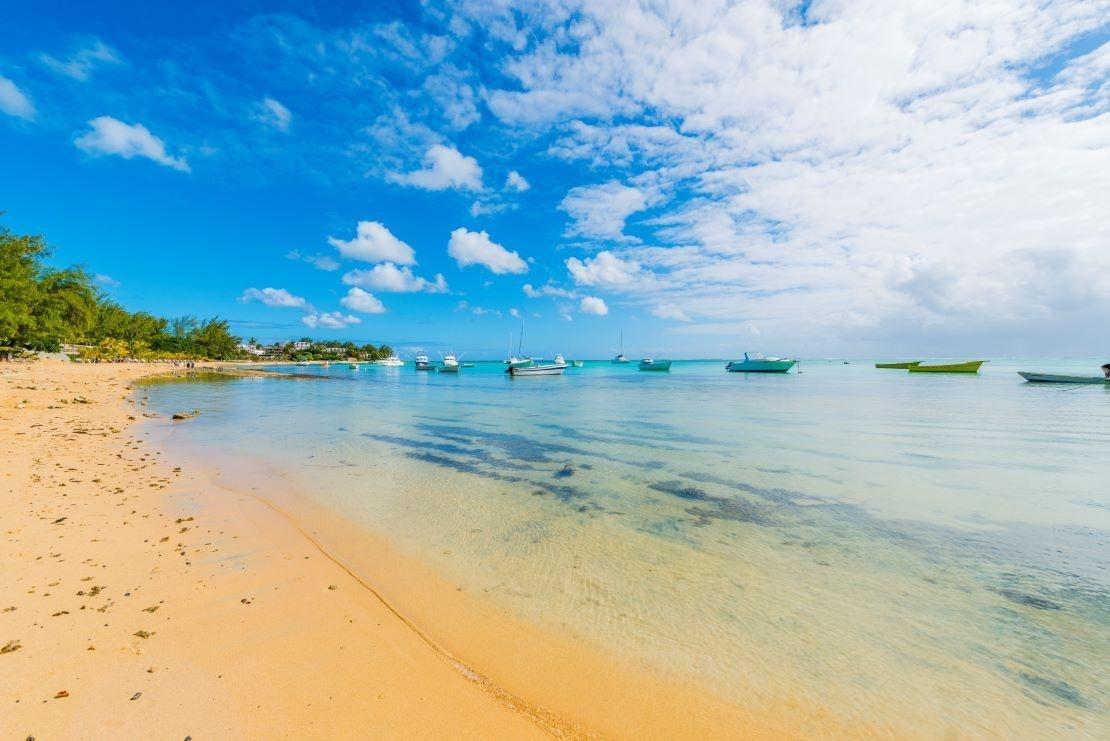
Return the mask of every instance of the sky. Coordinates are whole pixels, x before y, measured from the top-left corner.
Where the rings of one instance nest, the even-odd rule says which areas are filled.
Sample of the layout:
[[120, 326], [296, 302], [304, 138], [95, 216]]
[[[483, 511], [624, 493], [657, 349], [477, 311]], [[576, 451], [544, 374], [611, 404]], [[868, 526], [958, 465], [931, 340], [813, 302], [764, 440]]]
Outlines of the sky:
[[748, 351], [811, 357], [1106, 355], [1110, 350], [1110, 3], [1105, 1], [809, 0], [372, 2], [227, 0], [176, 4], [40, 2], [7, 4], [0, 36], [0, 225], [48, 237], [54, 265], [83, 264], [105, 292], [131, 310], [227, 317], [236, 333], [264, 341], [311, 337], [388, 343], [403, 352], [453, 350], [473, 359], [503, 357], [526, 323], [525, 352], [604, 358], [616, 352], [621, 333], [629, 356], [734, 357]]

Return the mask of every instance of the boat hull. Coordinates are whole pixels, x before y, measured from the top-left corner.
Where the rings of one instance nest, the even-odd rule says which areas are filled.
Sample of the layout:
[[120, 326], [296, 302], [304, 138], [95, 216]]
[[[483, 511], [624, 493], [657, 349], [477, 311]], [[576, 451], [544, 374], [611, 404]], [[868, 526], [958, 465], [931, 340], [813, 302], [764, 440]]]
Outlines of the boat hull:
[[907, 370], [912, 373], [918, 372], [923, 373], [978, 373], [980, 367], [985, 361], [971, 361], [963, 363], [949, 364], [927, 365], [922, 364], [910, 366]]
[[1091, 377], [1057, 374], [1031, 372], [1019, 371], [1019, 375], [1023, 377], [1026, 381], [1040, 383], [1090, 384], [1096, 385], [1101, 384], [1110, 385], [1110, 379], [1100, 376], [1095, 376]]
[[733, 361], [727, 364], [725, 368], [728, 372], [759, 373], [786, 373], [796, 364], [797, 360], [788, 360], [751, 359], [742, 361]]
[[639, 362], [639, 371], [669, 371], [671, 366], [671, 361], [654, 361], [649, 363], [645, 362]]
[[455, 374], [459, 373], [459, 365], [442, 365], [438, 366], [436, 370], [440, 373], [453, 373]]
[[875, 368], [880, 369], [895, 369], [906, 370], [921, 363], [921, 361], [910, 361], [908, 362], [880, 363], [875, 363]]
[[568, 366], [564, 365], [536, 365], [525, 367], [517, 367], [511, 368], [507, 371], [512, 377], [525, 376], [547, 376], [562, 375]]

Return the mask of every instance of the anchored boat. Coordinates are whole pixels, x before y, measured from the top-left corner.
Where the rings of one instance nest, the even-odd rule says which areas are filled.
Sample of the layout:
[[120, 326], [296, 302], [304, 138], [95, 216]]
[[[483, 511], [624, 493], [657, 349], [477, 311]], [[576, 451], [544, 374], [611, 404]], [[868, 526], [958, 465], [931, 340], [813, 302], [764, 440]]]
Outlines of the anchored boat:
[[1089, 384], [1098, 385], [1102, 384], [1110, 386], [1110, 377], [1092, 376], [1082, 376], [1019, 371], [1019, 375], [1029, 382], [1044, 383], [1085, 384]]
[[726, 371], [733, 372], [780, 373], [786, 373], [798, 362], [794, 359], [784, 358], [766, 358], [758, 353], [750, 353], [744, 352], [744, 361], [731, 361], [725, 367]]
[[644, 357], [639, 363], [639, 371], [669, 371], [671, 366], [672, 361], [668, 360], [656, 360], [650, 357]]
[[956, 373], [978, 373], [981, 365], [987, 361], [981, 360], [960, 363], [944, 364], [918, 364], [910, 366], [907, 370], [912, 373], [917, 372]]
[[510, 367], [507, 372], [513, 377], [520, 376], [562, 375], [568, 366], [564, 358], [561, 354], [557, 354], [552, 364], [534, 364], [529, 366], [515, 367]]
[[875, 363], [875, 368], [880, 369], [899, 369], [906, 370], [913, 366], [919, 365], [922, 361], [908, 361], [904, 362], [880, 363]]
[[623, 328], [620, 333], [620, 344], [618, 353], [611, 361], [612, 364], [626, 364], [630, 363], [629, 359], [623, 354]]
[[427, 371], [434, 370], [434, 366], [430, 363], [429, 357], [425, 354], [418, 354], [414, 360], [415, 369], [419, 371]]
[[444, 356], [442, 364], [437, 369], [439, 373], [453, 373], [457, 374], [459, 371], [460, 365], [456, 356], [450, 353]]
[[404, 361], [395, 355], [390, 355], [389, 357], [382, 359], [376, 361], [376, 364], [384, 366], [395, 367], [400, 367], [404, 365]]

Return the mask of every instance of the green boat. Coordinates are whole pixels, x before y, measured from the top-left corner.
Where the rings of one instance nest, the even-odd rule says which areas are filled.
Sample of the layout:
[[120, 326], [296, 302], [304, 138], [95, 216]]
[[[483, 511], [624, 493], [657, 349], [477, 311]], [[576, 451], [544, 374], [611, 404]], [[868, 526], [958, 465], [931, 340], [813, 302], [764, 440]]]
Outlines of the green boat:
[[1110, 378], [1099, 376], [1092, 377], [1019, 371], [1019, 375], [1029, 382], [1046, 383], [1087, 384], [1101, 384], [1110, 385]]
[[948, 373], [978, 373], [980, 366], [987, 361], [978, 360], [960, 363], [946, 364], [920, 364], [910, 365], [907, 369], [910, 373], [921, 372]]
[[875, 368], [882, 369], [897, 369], [906, 370], [913, 366], [919, 365], [922, 361], [908, 361], [904, 362], [882, 363], [875, 363]]

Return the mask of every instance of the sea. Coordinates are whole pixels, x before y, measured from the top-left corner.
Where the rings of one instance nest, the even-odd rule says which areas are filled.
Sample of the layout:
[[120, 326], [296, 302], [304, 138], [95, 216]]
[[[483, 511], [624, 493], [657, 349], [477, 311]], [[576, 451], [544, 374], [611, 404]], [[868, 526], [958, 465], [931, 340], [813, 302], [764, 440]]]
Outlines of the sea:
[[162, 413], [199, 409], [201, 416], [176, 426], [165, 444], [219, 466], [255, 465], [333, 513], [418, 561], [451, 585], [538, 629], [568, 636], [669, 677], [685, 678], [740, 706], [800, 701], [846, 723], [874, 723], [891, 733], [984, 737], [1110, 737], [1110, 387], [1026, 383], [1018, 369], [1097, 376], [1102, 359], [998, 359], [987, 362], [979, 374], [920, 374], [874, 368], [874, 360], [804, 360], [788, 374], [725, 373], [725, 360], [676, 360], [668, 374], [592, 360], [557, 377], [509, 377], [500, 362], [479, 362], [455, 375], [365, 364], [270, 368], [293, 378], [201, 379], [143, 387], [151, 408]]

